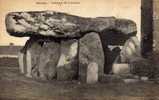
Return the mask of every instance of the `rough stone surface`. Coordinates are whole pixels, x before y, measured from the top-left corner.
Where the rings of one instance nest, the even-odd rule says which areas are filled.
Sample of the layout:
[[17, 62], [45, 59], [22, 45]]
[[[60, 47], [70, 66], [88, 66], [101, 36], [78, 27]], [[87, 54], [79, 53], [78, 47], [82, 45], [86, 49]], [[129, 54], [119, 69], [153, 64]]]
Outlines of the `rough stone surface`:
[[112, 69], [112, 73], [115, 74], [129, 74], [130, 72], [130, 68], [129, 64], [125, 63], [126, 64], [123, 63], [121, 64], [113, 64]]
[[104, 71], [106, 74], [110, 74], [112, 69], [113, 64], [114, 64], [116, 59], [117, 59], [120, 54], [121, 48], [120, 50], [120, 46], [116, 45], [118, 46], [112, 46], [114, 47], [110, 46], [103, 46], [105, 59], [104, 70]]
[[[32, 45], [33, 47], [37, 45], [36, 43], [35, 45], [36, 38], [34, 41], [34, 38], [30, 38], [29, 41], [28, 39], [24, 47], [20, 50], [19, 55], [19, 61], [20, 69], [23, 74], [25, 74], [29, 77], [31, 77], [31, 70], [28, 69], [28, 66], [31, 66], [31, 60], [30, 51], [27, 51]], [[28, 58], [28, 54], [29, 52], [29, 56]], [[29, 59], [29, 63], [28, 61]], [[21, 62], [22, 61], [24, 62]]]
[[[6, 28], [9, 34], [14, 36], [21, 37], [26, 37], [24, 36], [30, 37], [26, 44], [19, 55], [19, 62], [21, 73], [25, 73], [27, 77], [31, 77], [39, 79], [49, 80], [55, 78], [59, 80], [70, 80], [74, 79], [78, 77], [78, 74], [81, 80], [85, 80], [89, 83], [93, 83], [97, 81], [99, 75], [99, 79], [104, 73], [104, 58], [109, 58], [103, 55], [107, 55], [108, 45], [123, 45], [127, 39], [131, 37], [136, 35], [137, 31], [136, 25], [133, 21], [125, 19], [118, 19], [114, 17], [103, 17], [89, 18], [76, 16], [64, 13], [57, 12], [53, 11], [33, 11], [31, 12], [15, 12], [9, 13], [6, 17]], [[124, 53], [121, 58], [125, 61], [129, 60], [133, 56], [136, 49], [136, 45], [133, 40], [125, 44]], [[110, 67], [113, 61], [120, 51], [118, 48], [113, 50], [115, 53], [112, 58], [108, 63]], [[92, 69], [96, 69], [97, 66], [98, 72], [93, 74]], [[102, 44], [105, 47], [103, 52]], [[130, 54], [128, 49], [132, 49]], [[92, 74], [89, 78], [89, 73]], [[129, 44], [133, 41], [132, 45]], [[93, 75], [95, 75], [93, 80]]]
[[41, 49], [41, 48], [40, 44], [36, 41], [30, 41], [29, 39], [30, 43], [28, 43], [33, 45], [29, 46], [28, 47], [26, 50], [26, 57], [25, 55], [26, 59], [26, 66], [25, 70], [27, 78], [28, 77], [32, 77], [33, 75], [32, 69], [33, 71], [35, 67], [36, 69], [37, 65], [38, 62]]
[[26, 55], [22, 52], [19, 52], [18, 54], [18, 58], [19, 68], [21, 73], [24, 74], [24, 65], [25, 67], [24, 63], [25, 61], [24, 60], [24, 55]]
[[87, 78], [86, 82], [89, 84], [95, 83], [98, 82], [98, 64], [93, 62], [89, 64], [87, 68], [87, 76], [86, 74]]
[[61, 51], [60, 56], [57, 67], [57, 79], [60, 80], [72, 80], [76, 78], [78, 74], [78, 61], [77, 57], [78, 49], [78, 40], [74, 39], [73, 40], [61, 41]]
[[121, 61], [121, 62], [126, 63], [132, 62], [132, 60], [133, 60], [137, 57], [141, 57], [141, 54], [140, 43], [137, 37], [131, 37], [131, 38], [127, 40], [120, 53]]
[[26, 70], [26, 76], [28, 77], [32, 77], [31, 73], [33, 65], [32, 67], [32, 63], [35, 63], [33, 62], [32, 62], [32, 58], [34, 58], [32, 54], [35, 54], [30, 52], [32, 51], [28, 50], [27, 49], [26, 56], [26, 67], [27, 65]]
[[104, 71], [104, 55], [102, 45], [98, 34], [96, 33], [90, 33], [88, 34], [87, 34], [79, 40], [79, 77], [81, 81], [86, 80], [86, 72], [87, 74], [86, 70], [89, 64], [93, 62], [97, 64], [98, 66], [98, 73], [99, 77], [103, 75]]
[[136, 61], [137, 58], [141, 58], [141, 54], [140, 43], [137, 38], [138, 37], [130, 37], [132, 38], [128, 39], [122, 48], [122, 49], [119, 56], [115, 59], [112, 69], [112, 72], [115, 74], [126, 74], [131, 73], [131, 69], [134, 69], [130, 67], [130, 63], [132, 67], [132, 64], [131, 63]]
[[142, 76], [140, 79], [143, 81], [148, 81], [149, 78], [147, 77]]
[[60, 43], [56, 41], [50, 41], [46, 39], [47, 40], [43, 39], [45, 40], [38, 38], [39, 39], [30, 38], [25, 45], [25, 46], [22, 51], [27, 55], [24, 55], [24, 73], [25, 73], [27, 77], [32, 77], [38, 79], [46, 80], [50, 80], [56, 77], [56, 68], [60, 55]]
[[57, 72], [57, 66], [60, 56], [60, 44], [57, 42], [51, 41], [49, 42], [45, 42], [43, 43], [39, 57], [39, 59], [37, 63], [37, 67], [33, 68], [35, 69], [33, 73], [34, 73], [34, 75], [41, 78], [42, 79], [46, 80], [50, 80], [54, 78], [56, 78]]
[[65, 13], [63, 13], [53, 11], [37, 11], [33, 12], [15, 12], [9, 13], [6, 17], [6, 26], [7, 30], [11, 35], [16, 36], [29, 36], [36, 35], [49, 36], [61, 38], [67, 38], [80, 37], [85, 34], [89, 32], [94, 32], [101, 33], [105, 30], [111, 29], [119, 31], [126, 35], [134, 35], [134, 32], [135, 34], [137, 30], [136, 25], [133, 21], [124, 19], [117, 19], [113, 17], [107, 17], [87, 18], [70, 15]]
[[80, 76], [81, 77], [79, 77], [81, 82], [91, 84], [98, 82], [98, 68], [99, 68], [98, 64], [94, 62], [89, 62], [91, 63], [87, 66], [81, 66], [80, 69], [80, 74], [79, 72]]

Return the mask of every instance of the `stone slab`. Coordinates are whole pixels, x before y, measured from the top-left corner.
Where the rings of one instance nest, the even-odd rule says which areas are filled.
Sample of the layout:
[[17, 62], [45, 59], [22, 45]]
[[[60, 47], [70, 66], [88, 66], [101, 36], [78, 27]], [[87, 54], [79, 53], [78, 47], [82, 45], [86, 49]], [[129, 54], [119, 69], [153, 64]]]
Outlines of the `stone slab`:
[[96, 33], [90, 33], [88, 34], [87, 34], [79, 40], [79, 78], [81, 81], [86, 80], [87, 73], [86, 69], [87, 70], [89, 64], [93, 62], [97, 64], [98, 66], [98, 73], [99, 77], [103, 75], [104, 73], [104, 54], [102, 46], [99, 35]]
[[137, 30], [136, 25], [133, 21], [125, 19], [118, 19], [114, 17], [105, 17], [89, 18], [76, 16], [65, 13], [58, 12], [52, 11], [34, 11], [30, 12], [13, 12], [9, 13], [6, 17], [6, 28], [9, 34], [15, 36], [20, 37], [38, 35], [45, 36], [49, 36], [57, 38], [75, 38], [80, 37], [89, 32], [96, 32], [101, 33], [105, 30], [114, 29], [112, 30], [117, 30], [121, 32], [126, 35], [134, 35], [134, 32], [136, 35]]
[[76, 78], [78, 74], [78, 61], [77, 57], [78, 53], [78, 40], [74, 39], [73, 40], [61, 41], [61, 51], [60, 56], [57, 67], [57, 79], [60, 80], [72, 80]]

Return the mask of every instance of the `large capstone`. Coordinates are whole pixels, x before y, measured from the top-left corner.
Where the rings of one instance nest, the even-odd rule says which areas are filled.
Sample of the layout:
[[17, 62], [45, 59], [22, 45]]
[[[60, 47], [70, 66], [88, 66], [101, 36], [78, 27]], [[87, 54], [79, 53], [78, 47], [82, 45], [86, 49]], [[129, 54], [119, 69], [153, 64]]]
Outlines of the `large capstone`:
[[87, 70], [88, 66], [90, 67], [89, 65], [92, 63], [96, 63], [98, 66], [98, 73], [99, 77], [103, 75], [104, 73], [104, 56], [103, 49], [99, 35], [96, 33], [89, 33], [87, 34], [79, 40], [79, 77], [81, 81], [85, 82], [86, 80], [87, 75], [85, 74], [87, 74]]
[[49, 36], [57, 38], [72, 38], [83, 37], [81, 36], [89, 32], [94, 32], [101, 33], [105, 30], [111, 29], [119, 31], [126, 35], [134, 35], [134, 32], [135, 34], [137, 30], [136, 25], [133, 21], [124, 19], [117, 19], [114, 17], [104, 17], [90, 18], [80, 17], [64, 13], [57, 12], [53, 11], [37, 11], [33, 12], [15, 12], [9, 13], [6, 17], [6, 28], [10, 35], [22, 37], [25, 36], [40, 35], [45, 36]]

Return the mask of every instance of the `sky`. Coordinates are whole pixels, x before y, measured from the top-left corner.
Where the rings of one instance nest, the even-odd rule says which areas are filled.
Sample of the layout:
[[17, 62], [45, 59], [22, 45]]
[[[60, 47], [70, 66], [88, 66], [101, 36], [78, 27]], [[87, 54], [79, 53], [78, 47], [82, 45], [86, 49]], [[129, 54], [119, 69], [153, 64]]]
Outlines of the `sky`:
[[[71, 14], [86, 17], [103, 17], [114, 16], [118, 18], [124, 18], [132, 20], [137, 23], [138, 33], [137, 35], [140, 40], [140, 31], [141, 11], [140, 7], [141, 5], [141, 1], [139, 0], [0, 0], [0, 45], [10, 45], [8, 44], [13, 43], [16, 45], [24, 45], [28, 37], [22, 38], [10, 36], [6, 31], [5, 22], [5, 18], [6, 14], [10, 12], [21, 11], [37, 11], [50, 10], [68, 13]], [[78, 2], [75, 4], [58, 4], [55, 2], [65, 2], [63, 1], [70, 2]]]

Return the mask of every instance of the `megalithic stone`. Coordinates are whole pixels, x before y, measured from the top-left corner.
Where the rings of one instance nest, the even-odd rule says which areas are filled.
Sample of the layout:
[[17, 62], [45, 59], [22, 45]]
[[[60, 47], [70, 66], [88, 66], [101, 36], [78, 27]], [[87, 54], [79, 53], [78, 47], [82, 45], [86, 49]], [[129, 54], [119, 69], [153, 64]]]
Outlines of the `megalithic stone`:
[[27, 41], [27, 42], [25, 46], [27, 47], [23, 49], [25, 50], [24, 51], [26, 52], [25, 60], [26, 58], [26, 65], [25, 68], [26, 66], [25, 71], [27, 77], [33, 77], [32, 72], [33, 69], [35, 69], [33, 68], [37, 66], [38, 61], [40, 52], [41, 52], [41, 46], [38, 42], [37, 39], [31, 38]]
[[[9, 13], [6, 17], [6, 26], [7, 32], [11, 35], [18, 37], [30, 37], [30, 38], [25, 45], [24, 49], [24, 57], [20, 55], [19, 63], [24, 58], [24, 64], [20, 63], [20, 68], [22, 73], [26, 74], [26, 76], [30, 77], [43, 79], [48, 80], [52, 79], [56, 77], [57, 74], [57, 80], [71, 80], [75, 78], [75, 77], [79, 75], [79, 78], [86, 81], [87, 74], [87, 70], [91, 69], [90, 65], [95, 66], [98, 67], [98, 73], [99, 79], [104, 73], [104, 56], [102, 44], [100, 40], [101, 40], [99, 36], [106, 36], [102, 34], [108, 34], [107, 36], [112, 33], [107, 33], [107, 30], [113, 30], [118, 31], [112, 36], [117, 36], [116, 34], [121, 33], [126, 39], [132, 36], [136, 35], [137, 31], [136, 25], [133, 21], [125, 19], [118, 19], [114, 17], [96, 17], [98, 18], [81, 17], [59, 12], [51, 11], [35, 11], [31, 12], [15, 12]], [[79, 72], [77, 71], [79, 66]], [[92, 65], [92, 63], [96, 63], [94, 64]]]
[[137, 31], [136, 25], [133, 21], [125, 19], [118, 19], [114, 17], [105, 17], [89, 18], [76, 16], [64, 13], [57, 12], [53, 11], [35, 11], [33, 12], [15, 12], [9, 13], [6, 17], [6, 28], [10, 35], [22, 37], [27, 36], [38, 35], [45, 36], [49, 36], [57, 38], [74, 38], [81, 37], [85, 34], [89, 32], [94, 32], [101, 33], [105, 30], [115, 30], [119, 31], [124, 34], [129, 36], [130, 35], [135, 35]]
[[37, 39], [31, 38], [28, 40], [25, 46], [22, 51], [26, 52], [25, 56], [24, 57], [24, 62], [26, 62], [25, 66], [24, 67], [24, 73], [25, 73], [27, 77], [32, 77], [38, 79], [46, 80], [50, 80], [56, 77], [56, 68], [60, 55], [60, 43], [57, 41], [50, 40], [47, 38], [41, 38], [37, 37]]
[[93, 62], [92, 62], [88, 65], [87, 70], [86, 79], [86, 83], [91, 84], [98, 82], [98, 64]]
[[57, 66], [60, 56], [60, 43], [55, 41], [47, 41], [49, 42], [44, 42], [42, 46], [41, 51], [39, 55], [39, 61], [37, 63], [37, 68], [34, 69], [37, 69], [37, 74], [38, 74], [40, 75], [36, 78], [39, 78], [43, 80], [51, 80], [56, 78], [57, 74]]
[[135, 59], [135, 57], [141, 57], [141, 53], [140, 55], [141, 52], [140, 43], [137, 37], [133, 36], [135, 37], [132, 37], [126, 41], [120, 53], [120, 57], [122, 58], [120, 58], [122, 63], [129, 63]]
[[27, 65], [26, 72], [27, 72], [26, 75], [28, 77], [32, 77], [31, 73], [32, 67], [32, 56], [30, 50], [27, 50], [26, 55], [26, 67]]
[[61, 41], [61, 53], [59, 61], [57, 67], [57, 79], [60, 80], [72, 80], [76, 78], [78, 74], [78, 60], [77, 56], [78, 52], [78, 40], [74, 39], [73, 40]]
[[26, 49], [26, 76], [29, 77], [33, 77], [32, 72], [32, 71], [36, 66], [37, 68], [37, 62], [38, 64], [39, 57], [41, 50], [41, 45], [36, 41], [31, 41], [30, 39], [30, 42], [31, 46]]
[[120, 74], [130, 74], [130, 64], [126, 63], [114, 63], [112, 67], [112, 73], [115, 74], [119, 75]]
[[98, 71], [99, 79], [104, 73], [104, 54], [103, 49], [99, 35], [96, 33], [88, 33], [79, 40], [79, 78], [82, 82], [86, 82], [87, 73], [87, 69], [90, 63], [94, 62], [95, 63], [98, 65]]
[[26, 76], [31, 77], [31, 70], [29, 70], [28, 66], [32, 66], [29, 64], [31, 64], [33, 59], [31, 58], [31, 54], [32, 52], [30, 50], [31, 47], [34, 47], [38, 49], [37, 46], [34, 46], [38, 44], [35, 44], [35, 42], [37, 39], [31, 37], [29, 40], [28, 39], [25, 45], [21, 50], [19, 53], [19, 63], [20, 69], [23, 74], [26, 74]]
[[24, 65], [25, 67], [24, 63], [25, 61], [24, 60], [24, 55], [26, 55], [22, 52], [18, 52], [18, 58], [19, 68], [21, 73], [24, 74]]

